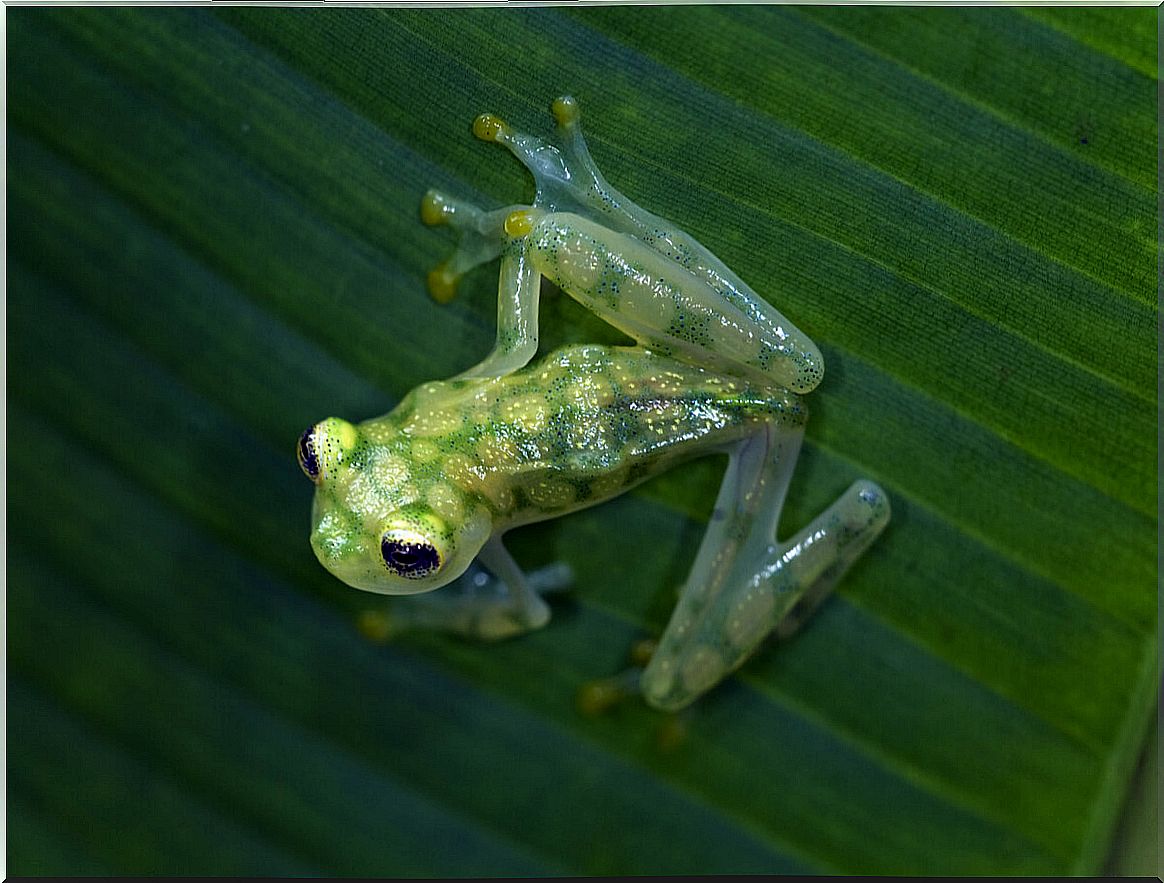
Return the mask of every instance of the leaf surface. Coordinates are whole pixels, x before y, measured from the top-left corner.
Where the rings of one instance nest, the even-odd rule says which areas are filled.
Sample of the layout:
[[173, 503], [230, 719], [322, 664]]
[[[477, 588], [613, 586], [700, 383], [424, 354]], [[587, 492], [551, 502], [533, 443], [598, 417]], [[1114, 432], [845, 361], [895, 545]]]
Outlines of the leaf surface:
[[[9, 871], [14, 874], [191, 874], [429, 876], [775, 873], [1063, 874], [1095, 872], [1103, 863], [1156, 695], [1157, 269], [1154, 12], [1147, 9], [921, 9], [709, 6], [512, 10], [12, 9], [8, 11]], [[893, 500], [892, 526], [795, 642], [765, 650], [684, 718], [685, 740], [669, 751], [657, 744], [664, 719], [640, 706], [586, 718], [572, 704], [581, 684], [618, 671], [633, 640], [662, 629], [716, 493], [722, 460], [686, 466], [606, 505], [513, 533], [511, 545], [525, 567], [568, 560], [578, 584], [546, 630], [490, 647], [423, 635], [376, 647], [357, 637], [352, 620], [371, 601], [321, 571], [305, 541], [311, 493], [290, 452], [302, 428], [331, 413], [358, 420], [386, 411], [415, 384], [456, 374], [488, 352], [494, 333], [496, 267], [473, 271], [448, 307], [428, 300], [422, 281], [451, 243], [417, 221], [419, 198], [430, 185], [493, 206], [530, 198], [532, 186], [508, 155], [469, 136], [469, 120], [489, 109], [529, 132], [547, 129], [549, 99], [566, 91], [578, 97], [595, 160], [616, 187], [694, 234], [819, 343], [827, 361], [782, 529], [801, 527], [859, 476], [880, 481]], [[547, 345], [617, 337], [565, 297], [546, 295], [542, 320]]]

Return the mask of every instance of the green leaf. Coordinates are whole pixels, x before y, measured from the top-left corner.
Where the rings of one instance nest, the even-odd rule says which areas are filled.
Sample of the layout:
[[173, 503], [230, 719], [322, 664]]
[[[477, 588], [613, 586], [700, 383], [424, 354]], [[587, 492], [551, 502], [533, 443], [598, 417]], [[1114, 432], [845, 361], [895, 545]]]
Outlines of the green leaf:
[[[1155, 13], [1148, 9], [892, 9], [861, 7], [687, 6], [518, 10], [8, 9], [8, 708], [10, 873], [443, 876], [792, 872], [967, 874], [1086, 874], [1102, 868], [1156, 698], [1157, 275]], [[417, 222], [418, 199], [430, 185], [495, 206], [530, 197], [531, 182], [505, 152], [471, 139], [469, 120], [492, 109], [527, 131], [549, 128], [548, 102], [563, 91], [579, 98], [595, 160], [617, 187], [697, 236], [819, 343], [827, 361], [783, 527], [798, 529], [858, 476], [882, 482], [895, 507], [892, 526], [795, 642], [767, 649], [690, 712], [680, 745], [659, 746], [665, 719], [636, 704], [594, 719], [573, 707], [580, 685], [619, 670], [634, 639], [661, 630], [713, 500], [723, 462], [694, 463], [607, 505], [514, 533], [512, 548], [526, 567], [567, 559], [578, 586], [544, 631], [492, 647], [424, 635], [377, 647], [358, 637], [352, 621], [375, 598], [347, 589], [320, 569], [305, 542], [311, 493], [291, 453], [300, 430], [329, 413], [360, 420], [384, 412], [415, 384], [456, 374], [488, 352], [494, 332], [496, 267], [474, 270], [451, 306], [429, 301], [422, 280], [451, 242]], [[567, 298], [549, 296], [542, 312], [548, 344], [615, 337]]]

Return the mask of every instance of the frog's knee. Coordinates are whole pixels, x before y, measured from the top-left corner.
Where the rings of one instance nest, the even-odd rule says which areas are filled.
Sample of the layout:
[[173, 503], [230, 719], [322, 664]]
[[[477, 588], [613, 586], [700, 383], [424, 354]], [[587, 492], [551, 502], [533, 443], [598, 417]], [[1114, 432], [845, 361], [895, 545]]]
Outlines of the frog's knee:
[[850, 488], [847, 495], [850, 501], [846, 521], [850, 529], [861, 533], [870, 532], [879, 532], [889, 521], [891, 512], [889, 498], [882, 488], [874, 482], [862, 479], [855, 482]]
[[798, 394], [805, 394], [814, 390], [824, 378], [824, 360], [819, 350], [813, 342], [798, 332], [789, 341], [770, 339], [761, 343], [755, 363], [761, 370], [768, 374], [781, 385]]
[[823, 357], [815, 346], [811, 344], [795, 355], [794, 360], [795, 379], [791, 388], [796, 392], [803, 394], [810, 392], [816, 388], [823, 379], [824, 373]]

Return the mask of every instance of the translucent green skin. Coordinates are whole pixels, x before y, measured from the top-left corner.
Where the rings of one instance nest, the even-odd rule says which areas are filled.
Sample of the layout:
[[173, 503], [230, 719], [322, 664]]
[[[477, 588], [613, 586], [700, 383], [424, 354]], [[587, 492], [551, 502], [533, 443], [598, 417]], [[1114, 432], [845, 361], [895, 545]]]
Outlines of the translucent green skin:
[[[421, 204], [423, 221], [452, 226], [462, 237], [454, 255], [429, 275], [430, 290], [439, 301], [451, 297], [458, 275], [500, 255], [497, 341], [488, 357], [451, 381], [428, 383], [412, 391], [391, 414], [355, 425], [330, 417], [300, 439], [300, 466], [317, 483], [311, 544], [322, 565], [350, 586], [388, 594], [417, 594], [454, 583], [456, 587], [392, 612], [399, 622], [487, 638], [507, 637], [545, 624], [550, 614], [535, 582], [520, 571], [499, 540], [507, 529], [602, 502], [686, 459], [722, 450], [730, 462], [709, 525], [671, 620], [637, 685], [650, 705], [671, 710], [688, 704], [745, 661], [767, 635], [790, 636], [882, 530], [889, 518], [888, 499], [874, 483], [857, 480], [833, 505], [787, 541], [774, 536], [803, 434], [806, 412], [799, 397], [820, 383], [824, 364], [814, 343], [689, 234], [636, 205], [604, 181], [586, 150], [573, 100], [564, 97], [553, 104], [559, 126], [556, 146], [516, 131], [487, 114], [474, 123], [477, 136], [507, 146], [532, 171], [538, 188], [533, 204], [487, 212], [432, 191]], [[636, 341], [635, 347], [572, 346], [529, 366], [537, 347], [537, 306], [542, 275]], [[493, 577], [466, 569], [478, 556]]]
[[[500, 378], [455, 380], [427, 384], [411, 392], [393, 412], [357, 425], [354, 442], [329, 465], [314, 500], [312, 545], [321, 562], [344, 581], [358, 588], [395, 594], [425, 591], [459, 577], [486, 538], [517, 525], [549, 518], [607, 500], [681, 460], [705, 454], [755, 432], [759, 424], [802, 425], [806, 415], [797, 395], [781, 390], [757, 388], [745, 382], [635, 348], [583, 345], [562, 348], [536, 366]], [[381, 557], [380, 538], [386, 522], [406, 511], [442, 538], [444, 547], [456, 551], [456, 557], [428, 579], [403, 580], [388, 571]]]

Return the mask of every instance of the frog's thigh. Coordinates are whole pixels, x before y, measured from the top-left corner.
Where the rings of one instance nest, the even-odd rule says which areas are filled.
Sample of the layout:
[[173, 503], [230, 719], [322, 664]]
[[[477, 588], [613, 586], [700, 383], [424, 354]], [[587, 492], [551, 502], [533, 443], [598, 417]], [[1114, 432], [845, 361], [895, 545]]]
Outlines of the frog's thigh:
[[540, 216], [530, 231], [528, 251], [531, 260], [540, 272], [585, 306], [620, 327], [656, 332], [670, 328], [677, 319], [684, 291], [698, 285], [698, 281], [633, 237], [622, 234], [575, 214], [554, 212]]
[[744, 314], [708, 284], [633, 236], [613, 231], [584, 217], [568, 213], [549, 213], [539, 217], [529, 233], [527, 252], [535, 268], [586, 307], [643, 345], [659, 353], [728, 371], [767, 385], [791, 388], [798, 370], [794, 360], [782, 354], [781, 330]]

